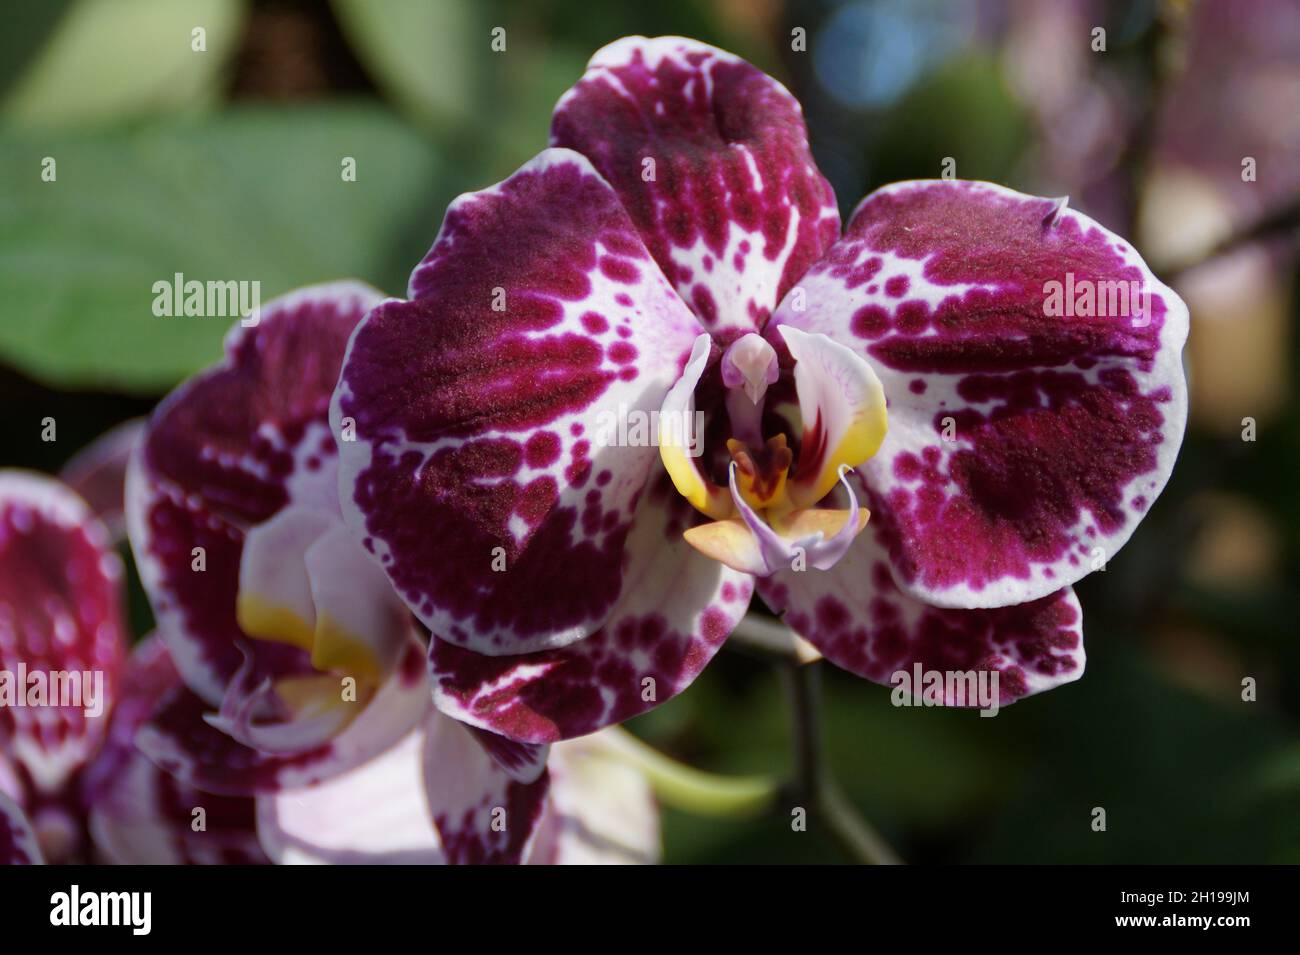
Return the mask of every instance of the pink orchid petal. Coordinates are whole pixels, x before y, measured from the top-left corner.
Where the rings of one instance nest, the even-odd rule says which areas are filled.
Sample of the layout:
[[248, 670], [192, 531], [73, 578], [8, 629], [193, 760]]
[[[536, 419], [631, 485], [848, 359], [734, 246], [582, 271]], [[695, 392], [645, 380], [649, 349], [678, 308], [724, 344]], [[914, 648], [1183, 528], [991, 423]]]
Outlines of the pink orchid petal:
[[528, 856], [545, 808], [551, 781], [545, 773], [529, 784], [512, 779], [480, 746], [462, 724], [434, 712], [426, 726], [423, 753], [424, 766], [423, 777], [429, 807], [448, 861], [453, 864], [518, 864]]
[[43, 858], [38, 844], [30, 824], [22, 810], [10, 797], [0, 791], [0, 865], [43, 864]]
[[551, 137], [553, 145], [570, 147], [586, 155], [614, 187], [660, 267], [710, 331], [725, 337], [761, 328], [778, 302], [838, 236], [839, 218], [833, 191], [812, 160], [800, 105], [781, 84], [734, 55], [688, 38], [633, 36], [616, 41], [594, 54], [583, 77], [556, 105]]
[[126, 471], [131, 454], [144, 435], [146, 422], [142, 419], [132, 419], [113, 428], [79, 451], [66, 463], [59, 475], [60, 479], [85, 500], [107, 528], [112, 539], [119, 540], [126, 535], [124, 504]]
[[[1155, 278], [1130, 245], [1057, 200], [1035, 198], [981, 182], [920, 181], [891, 185], [864, 199], [842, 239], [802, 281], [806, 311], [792, 297], [779, 310], [774, 322], [831, 337], [867, 358], [882, 381], [889, 404], [889, 431], [879, 453], [863, 466], [874, 528], [889, 547], [891, 570], [900, 585], [927, 603], [953, 607], [997, 607], [1041, 598], [1083, 577], [1122, 546], [1168, 479], [1183, 434], [1187, 401], [1180, 354], [1187, 332], [1187, 310], [1179, 298]], [[1139, 306], [1149, 292], [1146, 314], [1060, 317], [1048, 314], [1051, 282], [1135, 282]], [[1102, 285], [1110, 313], [1121, 311], [1122, 302]]]
[[428, 708], [428, 685], [423, 672], [423, 648], [413, 642], [398, 669], [368, 703], [360, 699], [353, 705], [365, 707], [342, 732], [324, 743], [293, 754], [276, 754], [251, 749], [208, 722], [209, 704], [181, 686], [167, 695], [137, 737], [136, 744], [150, 759], [188, 785], [207, 792], [231, 795], [255, 795], [309, 785], [342, 773], [386, 750], [418, 723]]
[[445, 864], [446, 857], [432, 819], [423, 783], [424, 726], [418, 726], [384, 753], [336, 777], [308, 787], [292, 789], [257, 797], [257, 828], [261, 843], [270, 858], [279, 864]]
[[[119, 686], [127, 649], [121, 606], [122, 570], [120, 559], [110, 550], [107, 532], [83, 501], [58, 481], [34, 473], [0, 470], [0, 670], [5, 672], [12, 698], [0, 697], [0, 748], [6, 755], [10, 774], [20, 777], [26, 796], [58, 797], [98, 748], [108, 727], [108, 714]], [[54, 696], [74, 692], [79, 699], [66, 698], [71, 705], [54, 706]]]
[[[264, 305], [258, 325], [231, 329], [223, 362], [179, 386], [153, 413], [143, 445], [133, 459], [127, 477], [127, 522], [135, 557], [159, 627], [187, 684], [212, 705], [220, 703], [225, 685], [241, 664], [235, 641], [243, 637], [235, 616], [244, 535], [291, 503], [336, 508], [336, 446], [327, 424], [328, 405], [352, 328], [382, 296], [359, 282], [341, 282], [305, 288]], [[274, 676], [310, 670], [305, 653], [298, 648], [257, 641], [259, 676]], [[195, 571], [195, 548], [202, 547], [205, 570]]]
[[638, 496], [657, 457], [652, 434], [635, 446], [601, 446], [619, 416], [653, 416], [701, 329], [654, 264], [614, 193], [584, 158], [568, 150], [546, 150], [504, 182], [453, 202], [432, 249], [411, 276], [411, 302], [387, 301], [368, 316], [351, 343], [331, 415], [336, 429], [355, 423], [356, 441], [341, 443], [343, 512], [355, 534], [383, 565], [397, 590], [423, 622], [443, 639], [488, 655], [528, 652], [577, 641], [603, 624], [623, 585], [623, 550]]
[[253, 863], [266, 861], [255, 839], [252, 800], [201, 793], [158, 769], [134, 746], [136, 734], [162, 696], [181, 682], [161, 639], [153, 635], [138, 643], [131, 654], [120, 698], [115, 706], [104, 746], [81, 778], [83, 802], [89, 809], [89, 828], [98, 860], [116, 864], [180, 864]]
[[1081, 631], [1081, 605], [1070, 587], [1028, 603], [1001, 608], [968, 610], [943, 609], [923, 603], [898, 588], [891, 575], [889, 559], [871, 520], [845, 557], [829, 571], [782, 572], [758, 582], [761, 596], [773, 610], [836, 665], [875, 682], [889, 685], [896, 671], [911, 673], [918, 662], [924, 671], [997, 671], [1001, 705], [1081, 677], [1085, 662]]
[[662, 471], [642, 500], [629, 542], [625, 592], [602, 628], [584, 640], [561, 649], [508, 657], [487, 657], [434, 638], [430, 644], [430, 666], [436, 705], [455, 719], [522, 741], [544, 743], [583, 735], [646, 711], [683, 691], [709, 662], [744, 614], [753, 590], [752, 578], [701, 555], [682, 538], [682, 531], [700, 516], [675, 493]]

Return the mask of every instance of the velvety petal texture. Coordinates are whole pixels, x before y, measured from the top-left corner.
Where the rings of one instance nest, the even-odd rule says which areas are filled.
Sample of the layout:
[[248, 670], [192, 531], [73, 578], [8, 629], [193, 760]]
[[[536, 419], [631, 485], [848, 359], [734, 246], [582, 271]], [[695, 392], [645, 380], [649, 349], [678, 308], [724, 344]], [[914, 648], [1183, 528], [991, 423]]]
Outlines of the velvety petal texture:
[[682, 532], [701, 516], [674, 491], [662, 471], [639, 505], [635, 527], [628, 543], [627, 591], [600, 630], [583, 640], [561, 649], [514, 656], [485, 656], [434, 638], [429, 652], [434, 698], [440, 709], [459, 720], [524, 742], [543, 743], [580, 736], [647, 711], [685, 689], [709, 662], [745, 612], [753, 590], [752, 578], [701, 555], [684, 540]]
[[58, 481], [29, 472], [0, 471], [0, 747], [18, 789], [31, 798], [59, 796], [100, 745], [108, 726], [108, 713], [124, 667], [126, 644], [121, 605], [122, 570], [119, 558], [109, 548], [107, 531], [82, 500]]
[[1189, 324], [1182, 300], [1154, 277], [1130, 245], [1057, 199], [1039, 199], [986, 183], [946, 181], [898, 182], [865, 198], [841, 239], [800, 283], [803, 296], [789, 296], [773, 323], [827, 335], [864, 356], [877, 372], [888, 400], [889, 430], [879, 453], [863, 466], [873, 527], [888, 551], [892, 574], [900, 586], [926, 603], [951, 607], [999, 607], [1044, 597], [1090, 573], [1117, 552], [1164, 487], [1182, 439], [1187, 409], [1181, 354]]
[[[871, 521], [842, 561], [829, 571], [782, 572], [758, 582], [761, 597], [787, 623], [834, 664], [877, 683], [890, 685], [901, 670], [911, 679], [918, 663], [923, 674], [997, 673], [999, 706], [1081, 677], [1084, 667], [1081, 607], [1071, 587], [1029, 602], [1001, 608], [965, 610], [939, 608], [922, 602], [898, 588], [891, 572], [888, 555]], [[976, 706], [976, 700], [944, 698], [944, 704]]]
[[338, 510], [335, 501], [337, 473], [336, 446], [328, 426], [328, 407], [349, 336], [359, 320], [382, 296], [358, 282], [340, 282], [302, 289], [264, 305], [257, 326], [236, 326], [227, 339], [225, 361], [181, 385], [153, 413], [144, 442], [133, 459], [127, 477], [127, 521], [134, 553], [161, 632], [186, 683], [209, 704], [220, 704], [225, 687], [243, 661], [237, 641], [252, 649], [258, 677], [311, 672], [308, 654], [298, 646], [246, 639], [236, 617], [241, 559], [246, 533], [291, 504]]
[[633, 37], [618, 40], [594, 54], [582, 79], [556, 104], [551, 143], [581, 151], [614, 187], [658, 264], [709, 331], [727, 339], [762, 327], [781, 298], [839, 234], [839, 217], [832, 189], [813, 163], [800, 105], [782, 85], [742, 59], [714, 47], [682, 37]]
[[380, 561], [400, 595], [437, 637], [480, 653], [502, 655], [560, 647], [591, 634], [604, 622], [626, 584], [624, 551], [640, 492], [658, 457], [651, 432], [639, 441], [617, 441], [619, 421], [649, 420], [678, 376], [700, 328], [651, 258], [614, 192], [585, 158], [568, 150], [550, 148], [495, 187], [460, 197], [450, 207], [436, 242], [410, 278], [411, 301], [385, 301], [362, 322], [350, 345], [331, 416], [341, 441], [341, 495], [345, 516], [358, 539]]

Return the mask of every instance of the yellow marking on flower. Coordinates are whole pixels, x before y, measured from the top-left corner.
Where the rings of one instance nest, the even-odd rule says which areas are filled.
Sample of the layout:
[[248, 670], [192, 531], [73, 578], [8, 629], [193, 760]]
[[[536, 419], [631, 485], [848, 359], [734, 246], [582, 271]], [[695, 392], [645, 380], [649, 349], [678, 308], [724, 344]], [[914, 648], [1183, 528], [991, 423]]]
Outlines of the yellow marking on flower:
[[706, 481], [697, 468], [695, 462], [675, 433], [679, 429], [661, 426], [659, 445], [661, 459], [677, 491], [699, 511], [716, 519], [728, 518], [734, 509], [729, 492]]
[[[801, 504], [814, 504], [826, 496], [838, 484], [840, 468], [846, 466], [853, 470], [877, 453], [887, 433], [887, 417], [882, 389], [877, 402], [873, 401], [861, 406], [856, 410], [841, 439], [832, 452], [824, 460], [814, 479], [799, 483], [810, 490], [795, 495]], [[877, 381], [876, 390], [881, 389]]]
[[[795, 540], [805, 538], [819, 532], [828, 540], [840, 532], [852, 513], [847, 509], [811, 508], [791, 511], [783, 514], [769, 514], [770, 524], [775, 531], [784, 538]], [[858, 516], [858, 525], [854, 535], [860, 534], [869, 521], [869, 510], [859, 507]]]
[[367, 642], [349, 631], [330, 615], [322, 613], [318, 618], [312, 650], [312, 665], [319, 670], [341, 670], [362, 680], [376, 682], [382, 677], [381, 668], [372, 648]]
[[766, 570], [754, 535], [740, 518], [731, 518], [693, 527], [684, 532], [684, 539], [700, 553], [740, 572], [756, 574], [765, 574]]
[[241, 590], [236, 600], [237, 621], [240, 627], [248, 636], [267, 641], [292, 645], [308, 651], [312, 650], [315, 640], [314, 627], [289, 607], [272, 603], [258, 595]]

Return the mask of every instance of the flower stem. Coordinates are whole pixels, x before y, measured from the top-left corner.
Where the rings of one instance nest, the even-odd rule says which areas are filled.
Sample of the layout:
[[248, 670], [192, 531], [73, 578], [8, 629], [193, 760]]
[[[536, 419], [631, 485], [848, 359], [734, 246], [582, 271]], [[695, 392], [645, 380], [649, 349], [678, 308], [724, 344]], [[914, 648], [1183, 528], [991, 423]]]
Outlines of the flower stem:
[[808, 803], [809, 814], [822, 825], [850, 857], [865, 864], [901, 864], [901, 859], [869, 823], [864, 820], [833, 779], [824, 764], [821, 742], [820, 709], [820, 667], [818, 663], [801, 664], [791, 661], [784, 666], [783, 672], [789, 693], [792, 743], [795, 763], [795, 794]]
[[666, 805], [679, 810], [707, 817], [751, 817], [760, 815], [772, 805], [778, 793], [777, 783], [769, 777], [757, 775], [732, 777], [703, 772], [675, 761], [644, 743], [628, 732], [620, 730], [606, 738], [610, 754], [644, 773], [659, 800]]

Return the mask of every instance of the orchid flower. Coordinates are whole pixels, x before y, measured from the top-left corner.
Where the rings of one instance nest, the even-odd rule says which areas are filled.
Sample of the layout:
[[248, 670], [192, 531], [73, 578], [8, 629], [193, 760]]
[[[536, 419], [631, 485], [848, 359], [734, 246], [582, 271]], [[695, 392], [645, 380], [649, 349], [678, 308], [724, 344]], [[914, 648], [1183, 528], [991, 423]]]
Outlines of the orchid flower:
[[[135, 733], [158, 697], [179, 682], [163, 647], [151, 637], [128, 656], [122, 614], [122, 568], [105, 529], [80, 498], [60, 482], [24, 472], [0, 471], [0, 668], [9, 684], [0, 698], [0, 863], [103, 860], [152, 864], [196, 861], [265, 862], [256, 837], [253, 800], [199, 794], [155, 767], [134, 746]], [[76, 699], [59, 706], [59, 687], [77, 687]], [[195, 829], [188, 806], [204, 808], [204, 826]]]
[[[500, 184], [455, 200], [431, 249], [411, 274], [407, 299], [378, 303], [353, 333], [330, 414], [340, 445], [342, 519], [432, 636], [429, 660], [436, 705], [459, 721], [534, 745], [579, 736], [639, 714], [683, 691], [711, 659], [744, 614], [754, 590], [833, 663], [878, 683], [910, 667], [997, 671], [1003, 703], [1076, 679], [1084, 668], [1080, 605], [1070, 585], [1115, 555], [1165, 485], [1181, 440], [1187, 407], [1180, 357], [1188, 312], [1127, 243], [1057, 199], [1039, 199], [986, 183], [941, 180], [895, 183], [865, 198], [842, 233], [834, 195], [812, 160], [799, 104], [779, 83], [737, 57], [689, 39], [629, 37], [600, 50], [555, 108], [550, 147]], [[1108, 314], [1097, 302], [1131, 291], [1133, 315]], [[1056, 283], [1072, 291], [1064, 313], [1049, 296]]]
[[162, 698], [135, 738], [140, 749], [182, 784], [207, 793], [256, 798], [259, 836], [275, 861], [409, 861], [488, 862], [553, 861], [583, 857], [596, 833], [637, 859], [654, 857], [657, 831], [647, 793], [630, 797], [641, 810], [626, 833], [601, 825], [599, 793], [573, 769], [581, 754], [557, 752], [548, 772], [549, 747], [523, 744], [457, 722], [433, 710], [421, 634], [378, 565], [344, 525], [338, 501], [338, 451], [326, 416], [349, 337], [361, 317], [381, 300], [379, 293], [357, 282], [341, 282], [299, 290], [264, 306], [256, 322], [238, 324], [227, 339], [225, 361], [182, 384], [157, 408], [131, 461], [126, 482], [126, 524], [160, 633], [184, 684]]

